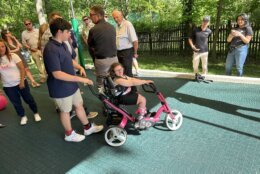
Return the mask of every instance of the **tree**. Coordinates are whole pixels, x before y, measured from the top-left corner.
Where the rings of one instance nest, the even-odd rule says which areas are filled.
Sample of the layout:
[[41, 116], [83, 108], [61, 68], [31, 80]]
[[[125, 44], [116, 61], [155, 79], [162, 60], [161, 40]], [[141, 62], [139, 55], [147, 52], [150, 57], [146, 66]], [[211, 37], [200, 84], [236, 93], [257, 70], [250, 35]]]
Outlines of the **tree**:
[[40, 25], [44, 23], [46, 23], [45, 15], [43, 10], [42, 1], [43, 0], [35, 0], [37, 15], [38, 13], [38, 18]]
[[220, 19], [221, 17], [223, 4], [223, 0], [219, 0], [218, 2], [217, 9], [217, 14], [215, 28], [215, 32], [213, 40], [212, 56], [214, 58], [216, 58], [216, 46], [219, 34]]

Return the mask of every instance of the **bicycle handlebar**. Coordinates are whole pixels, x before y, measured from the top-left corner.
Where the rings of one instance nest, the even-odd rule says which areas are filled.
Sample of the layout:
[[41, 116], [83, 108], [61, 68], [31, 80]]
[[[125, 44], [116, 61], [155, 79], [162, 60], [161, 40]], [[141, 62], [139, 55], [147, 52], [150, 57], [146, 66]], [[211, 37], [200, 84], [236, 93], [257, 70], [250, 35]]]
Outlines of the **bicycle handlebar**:
[[145, 92], [152, 93], [156, 93], [157, 91], [157, 89], [155, 85], [153, 84], [155, 83], [151, 83], [147, 84], [144, 84], [143, 83], [142, 88]]

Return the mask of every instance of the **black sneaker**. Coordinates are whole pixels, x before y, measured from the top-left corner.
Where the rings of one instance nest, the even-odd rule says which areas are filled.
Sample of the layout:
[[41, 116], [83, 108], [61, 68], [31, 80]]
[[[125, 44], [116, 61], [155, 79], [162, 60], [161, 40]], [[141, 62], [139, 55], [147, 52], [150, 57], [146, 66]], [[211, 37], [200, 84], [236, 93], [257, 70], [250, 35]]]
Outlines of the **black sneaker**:
[[0, 123], [0, 128], [2, 128], [6, 127], [6, 126]]

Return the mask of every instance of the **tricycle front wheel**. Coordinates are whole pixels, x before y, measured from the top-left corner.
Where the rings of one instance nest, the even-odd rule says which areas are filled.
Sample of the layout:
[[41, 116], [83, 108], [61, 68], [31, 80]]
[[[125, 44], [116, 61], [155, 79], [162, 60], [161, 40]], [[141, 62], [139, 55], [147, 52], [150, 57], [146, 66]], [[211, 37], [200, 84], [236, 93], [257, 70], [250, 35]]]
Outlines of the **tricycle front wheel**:
[[176, 110], [172, 110], [171, 112], [174, 116], [174, 120], [171, 116], [172, 115], [168, 113], [165, 118], [165, 123], [168, 129], [174, 131], [172, 130], [176, 130], [180, 128], [182, 124], [183, 120], [183, 116], [180, 111]]

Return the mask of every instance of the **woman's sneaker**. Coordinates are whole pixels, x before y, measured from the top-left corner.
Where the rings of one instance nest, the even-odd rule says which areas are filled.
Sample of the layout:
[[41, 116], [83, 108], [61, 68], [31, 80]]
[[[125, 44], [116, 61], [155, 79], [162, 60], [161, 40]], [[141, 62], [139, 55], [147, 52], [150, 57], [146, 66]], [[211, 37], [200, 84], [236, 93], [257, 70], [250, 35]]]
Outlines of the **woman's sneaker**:
[[80, 142], [84, 140], [85, 138], [85, 136], [77, 133], [73, 130], [71, 134], [72, 135], [67, 136], [66, 134], [64, 139], [66, 140], [64, 141], [71, 142]]
[[93, 123], [91, 123], [91, 127], [90, 128], [86, 130], [85, 128], [84, 131], [84, 135], [88, 136], [89, 135], [94, 134], [92, 133], [97, 133], [103, 130], [104, 126], [103, 128], [103, 125], [96, 125]]
[[34, 118], [36, 122], [42, 121], [41, 120], [41, 118], [39, 114], [37, 112], [35, 115], [34, 113]]
[[27, 116], [22, 116], [24, 117], [21, 117], [20, 125], [26, 125], [28, 120]]

